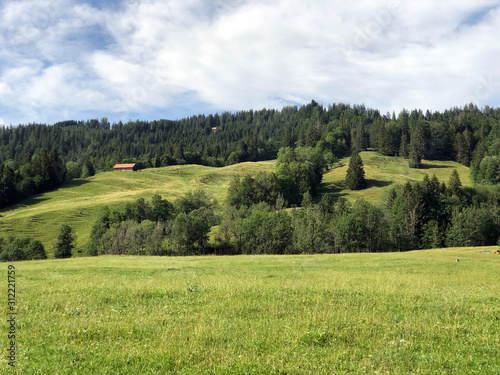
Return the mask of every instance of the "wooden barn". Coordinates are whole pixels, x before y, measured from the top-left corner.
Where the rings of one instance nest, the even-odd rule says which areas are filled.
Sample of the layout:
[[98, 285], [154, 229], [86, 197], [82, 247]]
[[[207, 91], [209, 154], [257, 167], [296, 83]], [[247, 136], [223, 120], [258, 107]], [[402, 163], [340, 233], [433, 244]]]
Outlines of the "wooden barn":
[[136, 165], [135, 163], [131, 164], [116, 164], [113, 168], [114, 171], [135, 171], [137, 170]]

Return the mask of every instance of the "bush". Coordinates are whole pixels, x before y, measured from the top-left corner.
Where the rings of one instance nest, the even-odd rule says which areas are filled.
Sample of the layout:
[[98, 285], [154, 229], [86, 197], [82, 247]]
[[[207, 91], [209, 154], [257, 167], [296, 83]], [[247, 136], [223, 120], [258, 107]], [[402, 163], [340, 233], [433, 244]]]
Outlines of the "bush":
[[41, 242], [32, 238], [28, 237], [22, 237], [16, 239], [9, 242], [4, 246], [2, 251], [0, 255], [0, 260], [5, 262], [10, 261], [35, 260], [44, 259], [48, 259], [44, 248]]

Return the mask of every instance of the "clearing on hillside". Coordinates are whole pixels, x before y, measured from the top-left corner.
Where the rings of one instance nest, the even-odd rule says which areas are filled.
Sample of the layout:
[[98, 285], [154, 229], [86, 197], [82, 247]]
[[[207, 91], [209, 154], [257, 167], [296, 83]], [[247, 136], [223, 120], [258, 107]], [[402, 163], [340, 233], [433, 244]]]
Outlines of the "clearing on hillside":
[[353, 191], [347, 189], [344, 182], [349, 162], [349, 158], [342, 158], [329, 172], [324, 175], [320, 191], [322, 193], [329, 192], [334, 194], [339, 197], [344, 197], [350, 200], [354, 200], [362, 198], [372, 203], [379, 204], [385, 204], [388, 193], [390, 189], [398, 184], [403, 184], [409, 181], [421, 181], [427, 173], [431, 178], [434, 174], [440, 181], [447, 183], [453, 170], [457, 169], [463, 186], [472, 186], [473, 183], [470, 178], [470, 169], [454, 161], [431, 161], [423, 160], [423, 169], [413, 169], [408, 167], [408, 160], [393, 157], [385, 156], [373, 151], [366, 151], [360, 153], [364, 165], [365, 175], [367, 182], [367, 188], [361, 190]]

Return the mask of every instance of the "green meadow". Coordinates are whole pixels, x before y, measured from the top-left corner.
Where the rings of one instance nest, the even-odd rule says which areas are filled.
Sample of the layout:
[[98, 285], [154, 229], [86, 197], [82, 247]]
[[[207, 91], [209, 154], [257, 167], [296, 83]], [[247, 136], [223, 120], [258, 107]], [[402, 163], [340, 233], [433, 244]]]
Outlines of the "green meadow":
[[[75, 180], [54, 191], [39, 195], [22, 203], [0, 211], [0, 236], [30, 235], [42, 241], [50, 258], [59, 227], [64, 222], [72, 227], [77, 236], [77, 249], [81, 249], [88, 240], [91, 228], [101, 207], [105, 205], [113, 207], [141, 197], [147, 199], [158, 193], [169, 200], [173, 200], [189, 191], [196, 189], [205, 189], [214, 195], [220, 202], [224, 201], [229, 183], [234, 175], [256, 175], [259, 171], [270, 172], [275, 171], [275, 161], [250, 162], [219, 168], [215, 168], [196, 165], [173, 166], [136, 172], [105, 172], [84, 180]], [[350, 191], [344, 188], [344, 180], [347, 169], [349, 158], [342, 159], [324, 176], [320, 191], [333, 193], [339, 197], [344, 197], [353, 201], [361, 197], [374, 204], [383, 204], [390, 189], [398, 184], [411, 180], [422, 180], [426, 174], [436, 174], [440, 181], [447, 182], [453, 169], [457, 169], [464, 186], [472, 185], [469, 175], [469, 169], [455, 162], [447, 161], [424, 161], [424, 169], [418, 170], [408, 168], [408, 161], [401, 158], [386, 157], [372, 151], [361, 152], [369, 187], [360, 191]]]
[[[9, 370], [5, 356], [0, 357], [0, 373], [11, 374], [380, 374], [500, 374], [500, 255], [489, 253], [495, 248], [454, 248], [401, 253], [282, 256], [186, 257], [124, 257], [110, 256], [22, 262], [16, 263], [17, 319], [17, 370]], [[5, 347], [7, 341], [7, 323], [5, 318], [1, 335]]]
[[448, 183], [451, 174], [454, 169], [457, 169], [463, 186], [472, 186], [473, 182], [470, 178], [470, 169], [454, 161], [433, 161], [423, 160], [423, 169], [412, 169], [408, 167], [408, 161], [407, 159], [384, 156], [374, 151], [360, 152], [364, 164], [365, 176], [367, 180], [367, 188], [359, 191], [351, 191], [346, 188], [344, 182], [348, 167], [349, 162], [349, 158], [344, 158], [334, 165], [332, 169], [324, 175], [321, 190], [323, 192], [334, 192], [337, 196], [352, 200], [362, 198], [374, 204], [385, 204], [390, 189], [398, 184], [403, 184], [409, 181], [420, 181], [428, 174], [430, 178], [434, 175], [442, 182]]

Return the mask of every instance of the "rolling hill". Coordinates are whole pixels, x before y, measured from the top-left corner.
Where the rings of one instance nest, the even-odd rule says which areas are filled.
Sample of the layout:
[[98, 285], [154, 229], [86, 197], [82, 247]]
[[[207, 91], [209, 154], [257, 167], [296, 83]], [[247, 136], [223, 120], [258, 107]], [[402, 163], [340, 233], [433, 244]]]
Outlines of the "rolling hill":
[[[241, 163], [221, 168], [217, 168], [195, 165], [172, 166], [135, 172], [104, 172], [84, 180], [80, 179], [71, 181], [59, 189], [36, 196], [10, 208], [0, 211], [0, 236], [17, 236], [23, 234], [29, 235], [41, 240], [50, 257], [58, 229], [62, 223], [66, 223], [72, 227], [77, 236], [77, 249], [81, 249], [88, 239], [91, 227], [101, 207], [105, 205], [112, 207], [142, 197], [149, 200], [156, 192], [168, 199], [173, 200], [191, 190], [204, 189], [213, 194], [220, 202], [224, 201], [231, 178], [237, 174], [242, 176], [248, 174], [254, 175], [261, 171], [270, 172], [275, 170], [275, 161]], [[464, 186], [472, 185], [469, 175], [469, 169], [455, 162], [449, 161], [424, 161], [425, 169], [417, 170], [408, 168], [408, 161], [400, 158], [386, 157], [372, 151], [361, 152], [369, 187], [360, 191], [350, 191], [345, 189], [343, 185], [349, 158], [342, 159], [323, 177], [320, 193], [331, 192], [339, 197], [343, 196], [350, 200], [362, 198], [376, 204], [384, 204], [386, 196], [391, 187], [409, 180], [422, 180], [426, 174], [436, 174], [440, 181], [447, 182], [453, 169], [457, 169]]]
[[427, 175], [436, 175], [439, 181], [447, 183], [453, 170], [457, 169], [463, 186], [472, 186], [473, 182], [470, 178], [470, 173], [469, 168], [452, 161], [431, 161], [423, 160], [423, 169], [412, 169], [408, 167], [408, 161], [407, 159], [384, 156], [374, 151], [360, 152], [364, 164], [365, 176], [368, 185], [365, 189], [357, 191], [351, 191], [345, 188], [344, 181], [348, 167], [349, 161], [348, 157], [342, 159], [328, 172], [323, 176], [323, 180], [320, 193], [330, 192], [351, 200], [362, 198], [374, 204], [385, 204], [387, 195], [390, 189], [398, 184], [403, 184], [409, 181], [420, 181]]

